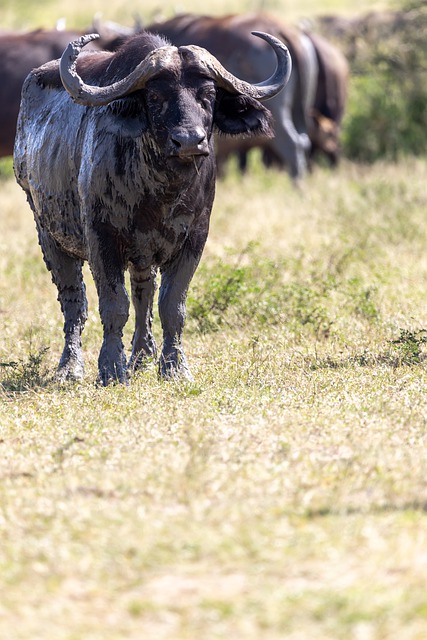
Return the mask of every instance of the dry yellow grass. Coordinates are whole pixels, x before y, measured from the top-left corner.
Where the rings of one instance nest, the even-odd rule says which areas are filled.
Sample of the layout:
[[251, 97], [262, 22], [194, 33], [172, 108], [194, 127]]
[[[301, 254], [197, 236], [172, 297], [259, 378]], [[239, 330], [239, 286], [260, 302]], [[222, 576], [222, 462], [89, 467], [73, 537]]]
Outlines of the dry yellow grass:
[[[100, 331], [93, 285], [88, 274], [90, 314], [84, 337], [88, 376], [84, 383], [60, 388], [48, 381], [61, 352], [61, 319], [54, 288], [42, 262], [30, 211], [13, 180], [0, 184], [0, 283], [1, 363], [18, 363], [1, 369], [0, 417], [0, 637], [22, 640], [38, 638], [79, 640], [238, 638], [244, 640], [332, 640], [422, 640], [427, 634], [426, 578], [427, 572], [426, 373], [421, 330], [427, 327], [427, 306], [425, 160], [406, 160], [399, 164], [356, 167], [345, 163], [336, 174], [318, 168], [298, 193], [285, 175], [254, 166], [244, 179], [233, 173], [219, 184], [211, 235], [194, 287], [203, 296], [210, 285], [209, 272], [218, 257], [228, 266], [236, 264], [236, 255], [254, 240], [261, 269], [267, 259], [287, 262], [283, 284], [315, 286], [317, 276], [335, 275], [335, 289], [321, 301], [333, 322], [329, 334], [319, 335], [312, 324], [262, 322], [236, 307], [223, 312], [227, 322], [214, 332], [200, 333], [190, 317], [185, 341], [196, 382], [192, 385], [159, 382], [153, 367], [135, 377], [128, 388], [94, 386]], [[378, 316], [370, 316], [355, 295], [371, 286]], [[416, 358], [408, 340], [391, 345], [403, 329], [419, 338], [421, 354]], [[50, 349], [38, 365], [29, 359], [46, 346]], [[250, 265], [255, 255], [249, 251], [242, 260]]]

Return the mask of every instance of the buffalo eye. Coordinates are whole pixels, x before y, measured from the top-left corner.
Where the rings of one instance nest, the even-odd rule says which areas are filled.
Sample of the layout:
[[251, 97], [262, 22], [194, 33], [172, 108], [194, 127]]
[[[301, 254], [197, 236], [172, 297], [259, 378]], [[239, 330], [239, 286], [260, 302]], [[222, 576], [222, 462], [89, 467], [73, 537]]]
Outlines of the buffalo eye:
[[203, 87], [197, 91], [196, 98], [198, 102], [204, 110], [208, 110], [212, 107], [214, 100], [215, 102], [216, 94], [214, 87]]
[[157, 109], [161, 109], [163, 113], [167, 107], [167, 101], [164, 95], [157, 91], [149, 90], [147, 96], [147, 101], [149, 106]]

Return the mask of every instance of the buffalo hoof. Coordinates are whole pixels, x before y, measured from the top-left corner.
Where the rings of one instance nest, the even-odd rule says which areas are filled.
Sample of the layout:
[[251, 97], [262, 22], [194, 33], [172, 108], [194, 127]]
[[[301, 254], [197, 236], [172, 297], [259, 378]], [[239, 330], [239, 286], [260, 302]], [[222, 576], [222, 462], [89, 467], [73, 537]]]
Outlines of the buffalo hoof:
[[194, 379], [190, 371], [184, 354], [180, 353], [178, 358], [166, 357], [162, 355], [159, 364], [159, 375], [162, 379], [169, 380], [185, 380], [192, 383]]
[[117, 383], [129, 385], [128, 374], [126, 367], [118, 367], [116, 366], [112, 369], [108, 369], [104, 368], [99, 370], [97, 380], [97, 384], [101, 386], [107, 386], [113, 383]]
[[84, 365], [82, 360], [78, 359], [79, 360], [70, 360], [64, 364], [60, 363], [60, 364], [55, 375], [55, 381], [60, 383], [64, 383], [67, 381], [81, 381], [84, 377]]
[[148, 354], [142, 351], [135, 355], [132, 353], [131, 357], [129, 361], [128, 370], [129, 368], [130, 373], [148, 368], [155, 360], [156, 356], [155, 353], [151, 354]]
[[116, 382], [124, 384], [128, 384], [128, 379], [126, 359], [122, 343], [120, 339], [111, 338], [107, 340], [105, 338], [98, 360], [98, 376], [97, 383], [103, 386]]

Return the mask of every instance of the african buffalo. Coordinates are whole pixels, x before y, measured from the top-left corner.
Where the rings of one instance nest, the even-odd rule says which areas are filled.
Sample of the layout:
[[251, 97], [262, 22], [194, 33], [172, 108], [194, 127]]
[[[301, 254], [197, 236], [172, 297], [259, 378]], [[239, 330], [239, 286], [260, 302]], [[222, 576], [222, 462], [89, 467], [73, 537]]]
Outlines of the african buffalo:
[[70, 41], [82, 35], [81, 33], [73, 31], [49, 30], [40, 29], [32, 32], [12, 32], [0, 34], [0, 157], [12, 156], [23, 81], [32, 69], [60, 56]]
[[274, 118], [274, 138], [269, 139], [256, 137], [246, 140], [217, 137], [217, 156], [220, 167], [228, 154], [256, 146], [265, 147], [285, 165], [293, 178], [301, 178], [306, 172], [310, 143], [308, 133], [309, 126], [308, 117], [313, 104], [317, 78], [317, 58], [311, 40], [303, 33], [263, 13], [241, 15], [230, 15], [222, 17], [201, 16], [190, 14], [183, 14], [166, 21], [149, 25], [147, 29], [165, 36], [176, 46], [194, 44], [206, 48], [225, 66], [235, 74], [249, 82], [261, 82], [266, 73], [271, 73], [274, 67], [274, 56], [272, 50], [266, 44], [251, 37], [251, 32], [255, 30], [271, 33], [288, 46], [293, 62], [293, 69], [291, 78], [285, 90], [270, 101], [268, 107]]
[[[310, 168], [315, 157], [324, 154], [332, 166], [337, 166], [341, 153], [341, 127], [347, 101], [349, 77], [349, 66], [346, 58], [337, 47], [323, 37], [312, 32], [307, 32], [306, 36], [310, 39], [314, 49], [317, 61], [316, 89], [312, 104], [307, 115], [307, 131], [310, 139], [311, 147], [308, 155]], [[254, 138], [248, 139], [220, 140], [218, 154], [220, 167], [231, 153], [237, 153], [240, 171], [245, 171], [247, 166], [247, 153], [253, 148], [255, 143]], [[262, 158], [265, 165], [283, 167], [283, 159], [272, 146], [269, 140], [263, 140], [257, 139], [257, 143], [262, 149]]]
[[311, 157], [318, 153], [324, 153], [334, 167], [338, 163], [341, 149], [340, 141], [341, 127], [347, 101], [349, 77], [349, 66], [345, 57], [338, 48], [320, 35], [310, 32], [308, 35], [315, 49], [318, 62], [318, 73], [314, 103], [310, 113], [311, 117], [309, 133], [311, 144]]
[[[82, 36], [82, 31], [53, 29], [49, 30], [40, 29], [30, 32], [8, 32], [0, 33], [0, 157], [12, 156], [23, 82], [31, 70], [42, 65], [51, 60], [59, 58], [70, 41]], [[89, 44], [89, 48], [113, 50], [117, 41], [113, 32], [103, 34], [99, 41]]]
[[234, 77], [208, 51], [196, 46], [172, 47], [164, 38], [145, 32], [126, 41], [117, 52], [78, 52], [97, 35], [88, 35], [69, 45], [62, 57], [32, 72], [24, 83], [14, 155], [14, 167], [17, 180], [25, 191], [33, 212], [44, 259], [55, 283], [64, 318], [65, 344], [57, 374], [59, 380], [82, 378], [83, 370], [81, 335], [87, 316], [87, 303], [81, 265], [87, 259], [96, 284], [104, 336], [98, 362], [100, 382], [107, 384], [110, 380], [127, 381], [127, 364], [121, 335], [129, 314], [129, 301], [124, 282], [125, 269], [129, 269], [135, 320], [130, 368], [137, 368], [157, 352], [152, 330], [152, 308], [158, 268], [161, 273], [159, 311], [163, 332], [163, 345], [159, 363], [160, 374], [165, 378], [180, 375], [191, 378], [181, 341], [185, 317], [186, 293], [206, 242], [215, 188], [215, 162], [212, 133], [214, 128], [225, 134], [272, 135], [269, 111], [260, 103], [278, 94], [289, 79], [291, 65], [289, 52], [282, 42], [265, 33], [254, 34], [269, 44], [276, 55], [277, 67], [270, 79], [254, 85]]

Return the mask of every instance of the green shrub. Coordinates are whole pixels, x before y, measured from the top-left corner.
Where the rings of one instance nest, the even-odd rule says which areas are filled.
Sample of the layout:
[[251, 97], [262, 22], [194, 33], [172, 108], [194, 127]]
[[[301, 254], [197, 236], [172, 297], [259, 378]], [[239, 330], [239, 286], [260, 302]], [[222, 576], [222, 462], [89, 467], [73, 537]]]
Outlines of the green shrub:
[[329, 264], [313, 264], [309, 274], [301, 275], [300, 258], [274, 261], [259, 254], [255, 244], [250, 244], [241, 254], [229, 256], [227, 260], [219, 259], [201, 265], [197, 279], [191, 287], [187, 303], [189, 330], [193, 327], [197, 332], [210, 333], [228, 326], [236, 326], [254, 331], [260, 331], [269, 326], [285, 326], [298, 333], [303, 330], [320, 338], [328, 338], [336, 317], [346, 309], [346, 313], [369, 322], [375, 322], [379, 315], [375, 302], [376, 287], [357, 278], [348, 276], [344, 264], [334, 271]]
[[352, 38], [352, 54], [351, 65], [353, 74], [349, 99], [348, 111], [343, 131], [343, 147], [347, 157], [360, 161], [372, 162], [380, 158], [395, 160], [402, 154], [422, 155], [426, 152], [427, 132], [427, 50], [425, 43], [427, 28], [427, 9], [424, 0], [418, 0], [405, 4], [389, 23], [379, 21], [371, 24], [373, 14], [360, 22]]
[[427, 342], [427, 331], [424, 329], [415, 330], [401, 329], [399, 337], [392, 341], [390, 343], [395, 351], [400, 357], [402, 363], [407, 365], [420, 363], [423, 356], [423, 347]]
[[52, 375], [47, 366], [45, 361], [49, 347], [45, 346], [41, 347], [38, 351], [34, 351], [31, 345], [26, 359], [22, 359], [15, 361], [0, 362], [0, 387], [7, 392], [20, 392], [44, 386], [52, 380]]

